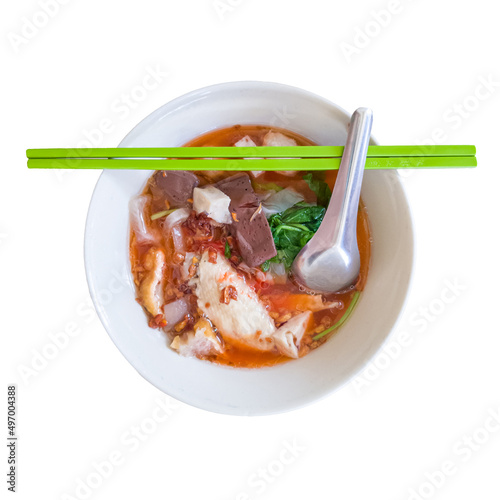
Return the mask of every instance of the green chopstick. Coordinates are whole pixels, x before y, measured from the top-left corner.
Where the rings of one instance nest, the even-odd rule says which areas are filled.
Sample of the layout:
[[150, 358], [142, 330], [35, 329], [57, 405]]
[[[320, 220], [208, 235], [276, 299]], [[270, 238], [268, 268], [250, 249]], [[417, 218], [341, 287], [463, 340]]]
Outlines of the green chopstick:
[[[146, 148], [32, 149], [27, 150], [28, 168], [77, 169], [170, 170], [227, 170], [231, 171], [250, 170], [338, 170], [343, 152], [343, 146], [294, 146], [290, 147], [205, 147]], [[437, 146], [369, 146], [365, 169], [369, 170], [413, 168], [437, 168], [474, 167], [478, 165], [475, 157], [476, 147], [469, 145], [439, 145]]]
[[[340, 167], [341, 158], [301, 158], [235, 159], [145, 159], [69, 159], [28, 159], [28, 168], [61, 169], [95, 169], [128, 170], [191, 170], [195, 171], [212, 170], [247, 171], [253, 170], [262, 171], [313, 170], [334, 170]], [[476, 157], [418, 157], [366, 158], [365, 170], [421, 168], [456, 168], [477, 167]]]
[[[43, 158], [158, 158], [278, 158], [321, 158], [342, 157], [344, 146], [289, 146], [287, 147], [177, 147], [155, 148], [86, 148], [28, 149], [27, 154], [28, 159]], [[446, 157], [459, 156], [473, 156], [477, 153], [474, 145], [448, 145], [418, 146], [369, 146], [367, 157], [403, 157], [426, 156], [442, 156]]]

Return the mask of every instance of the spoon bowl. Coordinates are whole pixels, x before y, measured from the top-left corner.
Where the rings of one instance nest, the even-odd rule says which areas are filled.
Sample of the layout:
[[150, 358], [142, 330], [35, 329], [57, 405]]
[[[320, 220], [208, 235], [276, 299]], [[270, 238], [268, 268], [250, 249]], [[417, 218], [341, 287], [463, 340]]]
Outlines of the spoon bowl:
[[303, 247], [292, 264], [292, 272], [298, 283], [313, 291], [328, 293], [339, 292], [354, 284], [360, 272], [360, 257], [357, 242], [357, 217], [361, 187], [373, 118], [373, 112], [367, 108], [358, 108], [352, 115], [346, 143], [333, 193], [322, 223], [313, 238]]

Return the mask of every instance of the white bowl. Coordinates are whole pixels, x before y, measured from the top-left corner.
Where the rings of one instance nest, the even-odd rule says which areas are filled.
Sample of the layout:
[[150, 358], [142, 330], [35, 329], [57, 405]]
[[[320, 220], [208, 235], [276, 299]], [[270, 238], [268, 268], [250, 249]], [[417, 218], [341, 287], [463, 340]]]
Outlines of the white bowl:
[[[162, 391], [181, 401], [206, 410], [235, 415], [265, 415], [291, 410], [308, 404], [336, 390], [359, 372], [384, 344], [399, 317], [408, 291], [413, 261], [413, 235], [411, 218], [406, 198], [397, 173], [393, 171], [366, 171], [361, 196], [368, 209], [373, 239], [371, 263], [366, 287], [352, 316], [324, 345], [302, 358], [274, 367], [255, 369], [230, 368], [195, 359], [181, 357], [167, 347], [165, 336], [157, 330], [150, 329], [142, 309], [135, 301], [135, 291], [130, 270], [128, 250], [129, 229], [128, 206], [129, 199], [140, 192], [151, 172], [147, 171], [108, 171], [102, 173], [94, 191], [88, 214], [85, 238], [85, 263], [90, 292], [101, 321], [116, 346], [141, 375]], [[236, 124], [259, 124], [283, 127], [305, 136], [322, 145], [343, 145], [350, 116], [343, 109], [320, 97], [300, 89], [273, 83], [253, 82], [236, 82], [212, 86], [189, 93], [159, 108], [135, 127], [121, 143], [121, 147], [146, 147], [179, 146], [207, 131]]]

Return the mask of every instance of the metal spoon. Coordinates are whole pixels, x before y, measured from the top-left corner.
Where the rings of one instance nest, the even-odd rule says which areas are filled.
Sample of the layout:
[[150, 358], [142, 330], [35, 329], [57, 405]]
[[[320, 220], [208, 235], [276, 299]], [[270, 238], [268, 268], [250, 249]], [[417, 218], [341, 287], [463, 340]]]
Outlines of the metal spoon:
[[310, 241], [304, 246], [295, 259], [292, 266], [292, 272], [296, 280], [310, 290], [327, 293], [345, 290], [356, 281], [360, 270], [360, 257], [357, 242], [357, 217], [361, 187], [374, 113], [368, 108], [358, 108], [352, 115], [346, 143], [333, 193], [327, 210], [319, 229]]

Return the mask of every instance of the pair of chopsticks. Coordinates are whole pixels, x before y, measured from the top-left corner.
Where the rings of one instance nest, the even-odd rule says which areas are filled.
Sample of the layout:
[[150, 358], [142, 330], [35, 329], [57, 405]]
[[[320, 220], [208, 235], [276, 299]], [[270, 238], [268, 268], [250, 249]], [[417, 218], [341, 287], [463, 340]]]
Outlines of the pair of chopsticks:
[[[293, 146], [291, 147], [190, 147], [144, 148], [34, 149], [27, 149], [28, 168], [61, 169], [171, 170], [263, 170], [333, 170], [339, 168], [344, 148], [343, 146]], [[388, 169], [477, 167], [475, 146], [467, 145], [438, 145], [434, 146], [369, 146], [365, 169], [370, 170]]]

